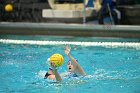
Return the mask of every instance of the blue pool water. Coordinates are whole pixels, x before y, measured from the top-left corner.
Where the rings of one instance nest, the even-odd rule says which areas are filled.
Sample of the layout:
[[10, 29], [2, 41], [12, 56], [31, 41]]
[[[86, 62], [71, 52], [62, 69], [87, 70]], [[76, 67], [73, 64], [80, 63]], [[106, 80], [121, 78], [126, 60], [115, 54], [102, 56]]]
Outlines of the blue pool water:
[[[47, 44], [49, 45], [34, 44], [30, 45], [29, 42], [26, 44], [19, 43], [17, 44], [12, 42], [8, 43], [1, 42], [0, 45], [0, 93], [140, 93], [140, 50], [139, 46], [135, 47], [121, 47], [95, 46], [71, 45], [72, 53], [71, 53], [79, 62], [87, 74], [86, 78], [84, 77], [65, 79], [62, 83], [57, 83], [46, 80], [38, 76], [38, 72], [47, 70], [49, 66], [46, 63], [47, 58], [51, 56], [51, 55], [55, 53], [59, 53], [63, 55], [65, 59], [65, 63], [63, 65], [58, 71], [62, 73], [66, 71], [66, 66], [68, 59], [64, 53], [64, 44], [60, 45], [55, 45]], [[87, 38], [77, 37], [62, 37], [40, 36], [7, 36], [3, 35], [5, 36], [1, 36], [1, 39], [16, 40], [34, 40], [34, 41], [38, 40], [43, 41], [47, 40], [58, 41], [78, 41], [85, 42], [89, 41], [94, 42], [125, 42], [135, 42], [139, 43], [140, 39], [130, 39], [96, 38], [91, 37]]]

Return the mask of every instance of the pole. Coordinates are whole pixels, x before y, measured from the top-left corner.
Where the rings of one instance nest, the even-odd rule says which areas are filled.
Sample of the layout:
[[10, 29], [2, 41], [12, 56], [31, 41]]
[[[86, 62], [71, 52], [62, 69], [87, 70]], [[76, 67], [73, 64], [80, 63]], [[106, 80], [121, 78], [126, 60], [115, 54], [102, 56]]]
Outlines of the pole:
[[84, 9], [83, 10], [83, 24], [87, 23], [86, 22], [86, 0], [83, 0]]
[[114, 23], [113, 16], [112, 18], [111, 10], [109, 4], [107, 4], [107, 8], [108, 8], [111, 21], [112, 26]]

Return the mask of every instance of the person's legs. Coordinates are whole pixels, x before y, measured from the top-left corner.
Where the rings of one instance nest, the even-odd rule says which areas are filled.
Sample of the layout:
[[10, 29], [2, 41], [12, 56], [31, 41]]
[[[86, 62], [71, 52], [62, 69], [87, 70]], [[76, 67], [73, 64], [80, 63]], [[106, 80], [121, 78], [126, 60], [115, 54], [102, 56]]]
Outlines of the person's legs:
[[120, 24], [121, 15], [120, 11], [116, 10], [118, 9], [113, 9], [112, 12], [113, 17], [114, 21], [114, 22], [116, 25]]
[[104, 24], [104, 15], [103, 8], [101, 8], [98, 13], [98, 20], [99, 24]]
[[98, 19], [99, 24], [104, 24], [103, 20], [103, 16], [102, 12], [99, 12]]
[[121, 16], [121, 12], [119, 10], [115, 9], [113, 10], [115, 11], [117, 15], [118, 22], [120, 25]]
[[117, 25], [118, 24], [118, 20], [116, 12], [113, 10], [111, 10], [111, 12], [113, 20], [114, 25]]

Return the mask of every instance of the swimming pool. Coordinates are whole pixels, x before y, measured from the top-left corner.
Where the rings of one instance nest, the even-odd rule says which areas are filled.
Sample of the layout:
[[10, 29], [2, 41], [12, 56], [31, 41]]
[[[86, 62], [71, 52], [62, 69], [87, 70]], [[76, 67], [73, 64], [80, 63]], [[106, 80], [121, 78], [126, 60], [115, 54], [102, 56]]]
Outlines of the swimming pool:
[[[0, 44], [0, 75], [1, 79], [0, 80], [0, 92], [3, 93], [80, 93], [136, 93], [140, 93], [140, 39], [134, 39], [112, 38], [105, 38], [85, 37], [87, 38], [79, 37], [70, 37], [40, 36], [25, 36], [5, 35], [1, 35]], [[59, 70], [60, 74], [61, 73], [66, 71], [66, 66], [68, 59], [64, 53], [64, 46], [67, 44], [71, 45], [72, 50], [72, 54], [79, 62], [84, 69], [87, 74], [87, 76], [83, 78], [76, 78], [66, 79], [61, 83], [57, 83], [51, 82], [42, 78], [38, 76], [38, 72], [41, 71], [47, 70], [49, 66], [46, 63], [47, 58], [51, 55], [55, 53], [59, 53], [63, 55], [65, 59], [65, 63]]]

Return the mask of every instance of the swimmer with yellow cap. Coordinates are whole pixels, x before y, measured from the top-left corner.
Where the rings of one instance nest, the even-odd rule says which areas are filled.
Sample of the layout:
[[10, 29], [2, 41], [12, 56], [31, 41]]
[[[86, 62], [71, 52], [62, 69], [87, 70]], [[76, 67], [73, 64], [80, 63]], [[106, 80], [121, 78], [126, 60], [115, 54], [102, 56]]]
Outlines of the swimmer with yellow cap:
[[[46, 79], [47, 78], [52, 80], [61, 81], [62, 81], [61, 75], [58, 73], [57, 68], [60, 66], [62, 66], [64, 60], [62, 56], [59, 54], [55, 54], [51, 56], [48, 60], [51, 66], [51, 69], [50, 67], [47, 73], [46, 73], [44, 78]], [[70, 77], [72, 76], [73, 77], [81, 76], [85, 76], [86, 74], [83, 69], [80, 65], [77, 60], [70, 55], [71, 49], [69, 46], [66, 46], [64, 51], [67, 56], [69, 59], [67, 66], [68, 72], [68, 73], [64, 75]]]

